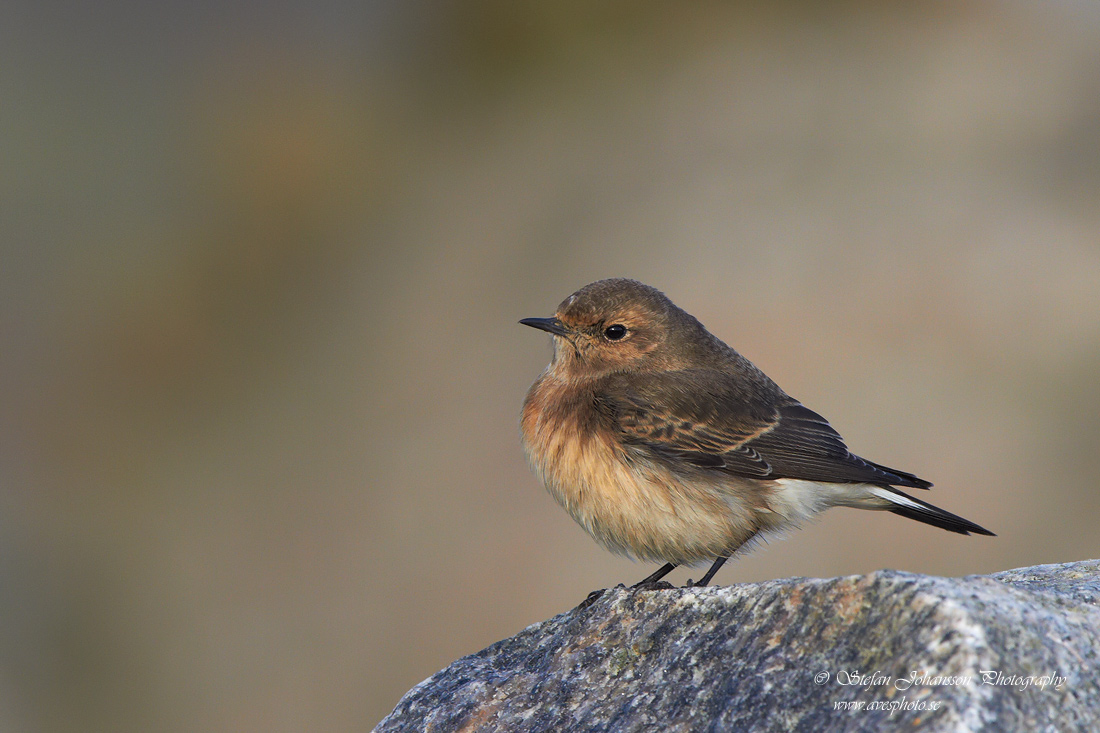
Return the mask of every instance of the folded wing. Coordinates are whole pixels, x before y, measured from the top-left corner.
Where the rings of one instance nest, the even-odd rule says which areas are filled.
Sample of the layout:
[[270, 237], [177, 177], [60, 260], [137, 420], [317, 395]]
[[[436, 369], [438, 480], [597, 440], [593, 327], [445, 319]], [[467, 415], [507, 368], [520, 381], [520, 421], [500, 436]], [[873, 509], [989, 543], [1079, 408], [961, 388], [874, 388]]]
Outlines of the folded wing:
[[716, 370], [692, 369], [609, 379], [597, 394], [597, 406], [626, 444], [651, 460], [662, 462], [679, 471], [685, 468], [718, 471], [749, 478], [789, 478], [828, 482], [846, 482], [926, 488], [932, 485], [912, 474], [867, 461], [849, 452], [841, 437], [824, 418], [783, 393], [771, 381], [732, 380], [728, 374]]

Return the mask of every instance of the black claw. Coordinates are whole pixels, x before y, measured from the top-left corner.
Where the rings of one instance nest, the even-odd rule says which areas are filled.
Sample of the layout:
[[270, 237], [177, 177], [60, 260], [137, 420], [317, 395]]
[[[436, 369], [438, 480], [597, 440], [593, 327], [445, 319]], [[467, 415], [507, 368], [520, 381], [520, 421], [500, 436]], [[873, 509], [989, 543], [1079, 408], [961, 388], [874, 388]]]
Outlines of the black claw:
[[600, 589], [591, 592], [574, 610], [574, 612], [585, 610], [593, 605], [606, 591], [606, 589]]

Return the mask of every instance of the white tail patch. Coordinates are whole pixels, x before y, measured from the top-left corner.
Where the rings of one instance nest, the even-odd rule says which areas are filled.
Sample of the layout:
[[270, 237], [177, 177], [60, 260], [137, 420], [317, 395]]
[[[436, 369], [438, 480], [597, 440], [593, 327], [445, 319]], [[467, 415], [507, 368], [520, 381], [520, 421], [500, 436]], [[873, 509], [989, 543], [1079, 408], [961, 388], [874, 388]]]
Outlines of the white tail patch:
[[775, 526], [796, 526], [829, 508], [838, 506], [874, 510], [887, 510], [894, 506], [901, 506], [923, 510], [923, 506], [912, 500], [879, 486], [863, 483], [834, 483], [792, 479], [777, 479], [772, 482], [775, 490], [768, 497], [769, 508], [776, 516]]
[[906, 507], [921, 511], [928, 512], [927, 508], [911, 499], [882, 487], [871, 487], [871, 493], [876, 496], [889, 502], [894, 505]]

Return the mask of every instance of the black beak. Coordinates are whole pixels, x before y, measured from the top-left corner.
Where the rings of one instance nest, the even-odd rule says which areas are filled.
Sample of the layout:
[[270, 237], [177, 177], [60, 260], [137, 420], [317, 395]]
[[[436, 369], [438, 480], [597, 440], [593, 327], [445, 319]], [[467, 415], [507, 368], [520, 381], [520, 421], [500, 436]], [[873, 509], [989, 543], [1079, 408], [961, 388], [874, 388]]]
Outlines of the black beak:
[[526, 318], [519, 321], [520, 324], [548, 332], [555, 335], [561, 336], [565, 336], [569, 333], [563, 323], [556, 318]]

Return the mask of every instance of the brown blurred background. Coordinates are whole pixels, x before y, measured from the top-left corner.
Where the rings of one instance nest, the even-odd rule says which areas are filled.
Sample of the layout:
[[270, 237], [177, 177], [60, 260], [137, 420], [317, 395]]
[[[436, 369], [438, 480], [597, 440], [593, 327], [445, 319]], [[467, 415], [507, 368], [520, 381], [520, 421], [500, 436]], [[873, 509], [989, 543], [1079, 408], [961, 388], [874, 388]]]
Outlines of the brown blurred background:
[[885, 567], [950, 576], [1100, 556], [1100, 495], [1100, 7], [1094, 3], [791, 4], [522, 2], [90, 3], [13, 1], [0, 6], [0, 723], [3, 731], [367, 731], [417, 682], [454, 659], [570, 607], [595, 588], [639, 579], [654, 568], [607, 555], [539, 488], [518, 447], [520, 400], [551, 354], [547, 337], [515, 324], [520, 317], [549, 315], [564, 296], [595, 278], [625, 274], [656, 285], [836, 426], [856, 452], [934, 480], [933, 502], [997, 531], [999, 538], [959, 537], [892, 516], [841, 510], [726, 567], [717, 582], [862, 573]]

